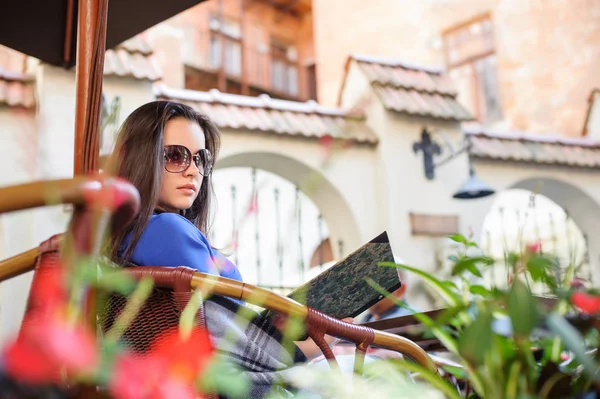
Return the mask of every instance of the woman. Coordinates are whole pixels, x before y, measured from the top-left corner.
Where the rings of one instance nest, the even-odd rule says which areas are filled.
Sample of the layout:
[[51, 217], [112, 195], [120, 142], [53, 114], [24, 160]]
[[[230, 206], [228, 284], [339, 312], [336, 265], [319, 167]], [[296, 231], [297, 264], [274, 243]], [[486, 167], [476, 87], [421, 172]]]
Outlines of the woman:
[[[141, 199], [140, 211], [127, 230], [111, 238], [111, 258], [116, 261], [128, 261], [141, 266], [189, 266], [201, 272], [218, 275], [241, 281], [242, 277], [236, 266], [211, 247], [207, 239], [209, 224], [209, 212], [213, 193], [211, 172], [220, 146], [220, 134], [213, 121], [184, 104], [166, 101], [154, 101], [141, 106], [126, 119], [119, 132], [114, 152], [107, 169], [109, 173], [127, 179], [138, 189]], [[263, 372], [281, 369], [315, 356], [319, 353], [319, 349], [311, 339], [296, 343], [301, 352], [279, 354], [279, 346], [270, 352], [263, 331], [272, 337], [274, 328], [266, 322], [260, 325], [252, 322], [242, 335], [237, 337], [234, 347], [224, 344], [218, 348], [238, 359], [245, 358], [247, 353], [259, 353], [258, 357], [265, 362], [265, 368], [255, 368], [258, 363], [253, 358], [239, 364], [245, 367], [253, 368], [255, 381], [265, 386], [276, 380], [276, 376]], [[208, 328], [213, 336], [222, 337], [226, 334], [225, 326], [233, 314], [218, 310], [231, 309], [230, 304], [214, 306], [215, 302], [207, 301], [206, 308]]]
[[112, 238], [111, 258], [119, 257], [139, 265], [188, 266], [202, 272], [216, 274], [241, 281], [241, 276], [237, 268], [222, 255], [211, 248], [207, 239], [211, 201], [213, 195], [211, 171], [220, 146], [220, 134], [212, 121], [185, 105], [166, 101], [156, 101], [141, 106], [128, 117], [121, 128], [109, 169], [114, 174], [130, 181], [139, 191], [141, 198], [140, 212], [131, 224], [131, 228]]

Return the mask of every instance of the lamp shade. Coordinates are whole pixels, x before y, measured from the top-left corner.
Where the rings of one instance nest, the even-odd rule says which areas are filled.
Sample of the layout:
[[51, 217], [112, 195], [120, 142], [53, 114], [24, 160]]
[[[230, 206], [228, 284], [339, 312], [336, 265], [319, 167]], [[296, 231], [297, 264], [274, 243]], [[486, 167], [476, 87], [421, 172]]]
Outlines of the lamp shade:
[[453, 196], [453, 198], [458, 199], [474, 199], [483, 198], [494, 194], [495, 192], [493, 189], [477, 177], [472, 168], [470, 175], [467, 181], [461, 185], [457, 192]]

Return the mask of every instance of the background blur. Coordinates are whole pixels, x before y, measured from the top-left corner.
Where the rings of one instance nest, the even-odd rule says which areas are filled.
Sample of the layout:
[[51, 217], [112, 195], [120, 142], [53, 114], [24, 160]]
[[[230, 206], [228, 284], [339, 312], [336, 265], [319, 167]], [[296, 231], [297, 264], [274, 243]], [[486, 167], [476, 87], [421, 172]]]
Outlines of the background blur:
[[[218, 200], [210, 239], [237, 264], [246, 281], [286, 292], [386, 230], [398, 261], [444, 276], [449, 273], [447, 257], [455, 250], [446, 235], [461, 233], [478, 242], [484, 251], [497, 258], [499, 266], [485, 278], [501, 284], [505, 252], [522, 250], [528, 244], [540, 242], [543, 251], [557, 254], [565, 264], [575, 262], [580, 280], [597, 285], [600, 277], [600, 0], [374, 0], [208, 0], [107, 51], [105, 65], [102, 155], [110, 153], [119, 124], [139, 105], [158, 98], [184, 102], [207, 114], [222, 128], [223, 145], [213, 180]], [[0, 187], [40, 179], [68, 177], [72, 175], [75, 72], [51, 66], [0, 46]], [[13, 256], [64, 230], [71, 209], [54, 207], [0, 216], [0, 259]], [[26, 274], [0, 285], [0, 340], [15, 331], [20, 323], [31, 278]], [[436, 299], [417, 278], [407, 275], [409, 302], [425, 310], [436, 306]]]

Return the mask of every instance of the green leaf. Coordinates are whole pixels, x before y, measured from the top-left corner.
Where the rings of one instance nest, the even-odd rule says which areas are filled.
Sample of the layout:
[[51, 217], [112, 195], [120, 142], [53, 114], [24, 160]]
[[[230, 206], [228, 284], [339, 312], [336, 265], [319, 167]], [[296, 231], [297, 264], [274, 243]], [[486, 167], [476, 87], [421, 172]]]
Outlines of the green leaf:
[[462, 299], [460, 295], [455, 292], [451, 290], [441, 281], [430, 274], [422, 270], [405, 265], [387, 262], [382, 262], [378, 264], [381, 266], [394, 267], [398, 267], [406, 270], [416, 274], [421, 277], [439, 293], [449, 306], [457, 306], [462, 303]]
[[510, 252], [506, 257], [507, 263], [513, 267], [515, 266], [519, 259], [520, 258], [519, 255], [513, 252]]
[[468, 245], [469, 241], [463, 235], [459, 234], [456, 234], [448, 236], [449, 239], [455, 242], [463, 244], [466, 246]]
[[235, 398], [243, 398], [247, 396], [251, 382], [248, 373], [244, 373], [240, 368], [227, 359], [222, 356], [215, 356], [210, 362], [206, 370], [199, 378], [199, 386], [203, 392], [217, 392]]
[[483, 297], [494, 297], [495, 295], [494, 293], [483, 286], [479, 285], [474, 285], [469, 287], [469, 289], [472, 294], [479, 295]]
[[[461, 398], [456, 389], [445, 380], [438, 374], [418, 364], [394, 359], [389, 361], [389, 362], [402, 369], [412, 373], [418, 373], [421, 378], [445, 394], [447, 398], [457, 399]], [[373, 373], [373, 376], [377, 376], [377, 373]]]
[[[439, 326], [428, 316], [422, 313], [414, 313], [412, 316], [416, 318], [420, 323], [429, 328], [431, 333], [436, 337], [449, 352], [454, 353], [458, 353], [458, 348], [456, 340], [444, 328]], [[371, 278], [367, 278], [366, 282], [380, 294], [384, 295], [395, 303], [399, 303], [400, 300], [388, 292]]]
[[557, 286], [555, 279], [552, 274], [556, 269], [556, 264], [550, 259], [546, 257], [540, 256], [534, 256], [527, 260], [527, 268], [533, 280], [537, 282], [543, 282], [552, 288]]
[[186, 336], [190, 335], [196, 323], [196, 316], [202, 304], [202, 297], [200, 288], [196, 288], [191, 297], [189, 301], [183, 310], [180, 316], [179, 325], [180, 332]]
[[108, 291], [116, 292], [122, 295], [127, 296], [135, 290], [136, 286], [136, 282], [134, 278], [127, 274], [121, 271], [110, 271], [112, 272], [103, 275], [97, 279], [95, 285]]
[[458, 342], [459, 348], [459, 353], [466, 359], [475, 364], [482, 365], [485, 354], [489, 351], [492, 346], [493, 340], [493, 334], [491, 326], [492, 320], [492, 314], [486, 311], [479, 309], [480, 313], [473, 322], [463, 332]]
[[458, 261], [454, 266], [452, 270], [452, 275], [455, 276], [460, 274], [467, 270], [476, 276], [483, 277], [480, 271], [476, 266], [481, 263], [485, 265], [493, 264], [493, 260], [488, 257], [483, 256], [479, 257], [464, 258]]
[[598, 366], [592, 357], [586, 353], [585, 341], [583, 336], [559, 314], [553, 312], [548, 317], [546, 322], [550, 330], [562, 338], [564, 344], [569, 350], [573, 352], [577, 360], [583, 367], [583, 373], [596, 382], [600, 382], [600, 375], [598, 372]]
[[447, 372], [456, 377], [460, 379], [464, 379], [467, 378], [467, 374], [464, 368], [455, 366], [447, 365], [443, 365], [442, 368]]
[[517, 394], [519, 376], [520, 370], [521, 372], [522, 363], [516, 361], [511, 364], [508, 379], [506, 383], [506, 398], [509, 399], [516, 398]]
[[450, 255], [449, 257], [448, 255], [448, 260], [453, 261], [451, 262], [455, 263], [459, 261], [459, 258], [455, 255]]
[[515, 279], [508, 295], [508, 312], [512, 325], [514, 334], [518, 335], [527, 336], [540, 321], [541, 315], [538, 307], [538, 303], [531, 293], [528, 287], [519, 279]]
[[458, 292], [458, 287], [453, 281], [449, 280], [444, 280], [446, 281], [441, 281], [441, 284], [448, 289], [454, 292]]
[[465, 310], [470, 304], [466, 303], [460, 306], [447, 308], [435, 319], [435, 323], [440, 326], [445, 326], [455, 317], [461, 312]]
[[487, 266], [495, 264], [492, 258], [485, 256], [479, 256], [477, 257], [466, 257], [460, 260], [454, 267], [452, 271], [452, 275], [457, 275], [461, 273], [465, 270], [469, 271], [473, 274], [479, 277], [482, 277], [480, 270], [477, 267], [477, 265], [482, 264]]

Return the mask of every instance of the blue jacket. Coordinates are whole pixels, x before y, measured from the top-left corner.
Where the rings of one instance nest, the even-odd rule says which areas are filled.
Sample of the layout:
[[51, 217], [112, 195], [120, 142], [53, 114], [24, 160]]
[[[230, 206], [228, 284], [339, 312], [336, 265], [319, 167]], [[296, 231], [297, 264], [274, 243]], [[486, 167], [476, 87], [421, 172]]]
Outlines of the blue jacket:
[[[198, 230], [190, 221], [178, 214], [166, 212], [152, 215], [147, 226], [132, 253], [131, 262], [141, 266], [188, 266], [201, 272], [213, 274], [242, 281], [241, 275], [236, 266], [220, 253], [212, 248], [203, 233]], [[124, 253], [130, 242], [131, 233], [121, 242], [120, 255]]]

